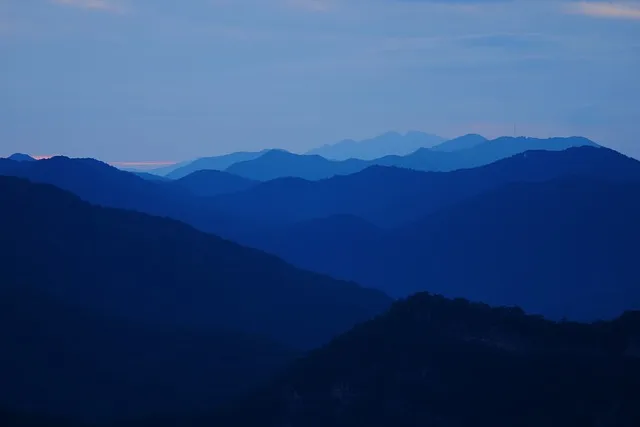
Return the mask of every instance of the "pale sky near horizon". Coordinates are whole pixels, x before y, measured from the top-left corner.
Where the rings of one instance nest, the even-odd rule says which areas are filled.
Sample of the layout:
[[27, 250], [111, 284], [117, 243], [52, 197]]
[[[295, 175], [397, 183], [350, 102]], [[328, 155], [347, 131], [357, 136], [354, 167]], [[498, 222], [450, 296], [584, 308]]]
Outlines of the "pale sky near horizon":
[[538, 137], [580, 135], [640, 159], [640, 1], [497, 0], [0, 0], [0, 157], [19, 151], [39, 156], [61, 154], [77, 157], [94, 157], [111, 162], [166, 162], [235, 151], [277, 147], [299, 152], [346, 138], [363, 139], [388, 131], [420, 130], [448, 137], [474, 132], [490, 137], [512, 134], [515, 123], [519, 134]]

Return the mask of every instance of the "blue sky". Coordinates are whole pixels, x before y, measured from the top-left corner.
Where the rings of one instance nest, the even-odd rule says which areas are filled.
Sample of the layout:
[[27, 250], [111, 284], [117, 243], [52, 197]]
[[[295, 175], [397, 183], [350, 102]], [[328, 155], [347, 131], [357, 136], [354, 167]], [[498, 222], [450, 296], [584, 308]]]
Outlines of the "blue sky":
[[512, 133], [515, 122], [519, 134], [534, 136], [581, 135], [640, 158], [640, 1], [504, 0], [65, 0], [0, 0], [0, 156], [19, 151], [40, 155], [93, 156], [112, 162], [177, 161], [199, 156], [270, 147], [300, 151], [345, 138], [365, 138], [390, 130], [421, 130], [449, 137], [476, 131], [490, 137]]

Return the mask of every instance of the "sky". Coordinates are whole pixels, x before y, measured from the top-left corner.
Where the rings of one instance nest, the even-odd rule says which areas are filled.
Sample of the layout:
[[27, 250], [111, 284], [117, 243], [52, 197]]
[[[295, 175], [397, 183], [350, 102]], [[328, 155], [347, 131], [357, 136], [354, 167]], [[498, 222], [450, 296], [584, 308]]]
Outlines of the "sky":
[[347, 138], [363, 139], [388, 131], [420, 130], [450, 138], [472, 132], [491, 137], [516, 134], [539, 137], [581, 135], [640, 159], [640, 1], [509, 0], [0, 0], [0, 157], [19, 151], [39, 156], [62, 154], [75, 157], [94, 157], [117, 164], [164, 163], [236, 151], [277, 147], [299, 152]]

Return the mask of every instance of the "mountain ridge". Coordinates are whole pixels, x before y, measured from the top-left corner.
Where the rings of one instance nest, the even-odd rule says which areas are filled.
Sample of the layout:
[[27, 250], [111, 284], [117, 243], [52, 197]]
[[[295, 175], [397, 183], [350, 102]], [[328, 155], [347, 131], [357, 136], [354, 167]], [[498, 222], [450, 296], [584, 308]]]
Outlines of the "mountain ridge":
[[[199, 231], [181, 222], [136, 212], [93, 206], [74, 195], [49, 185], [35, 184], [16, 178], [0, 177], [0, 196], [3, 205], [12, 207], [2, 211], [0, 217], [4, 244], [2, 261], [6, 282], [24, 282], [42, 286], [71, 303], [107, 313], [119, 313], [133, 321], [190, 326], [223, 326], [238, 330], [267, 336], [296, 348], [307, 348], [327, 340], [336, 333], [385, 309], [392, 300], [380, 291], [362, 288], [354, 283], [334, 280], [327, 276], [298, 269], [276, 257]], [[138, 263], [136, 254], [144, 254], [144, 263]], [[93, 284], [91, 288], [84, 286], [85, 281]]]

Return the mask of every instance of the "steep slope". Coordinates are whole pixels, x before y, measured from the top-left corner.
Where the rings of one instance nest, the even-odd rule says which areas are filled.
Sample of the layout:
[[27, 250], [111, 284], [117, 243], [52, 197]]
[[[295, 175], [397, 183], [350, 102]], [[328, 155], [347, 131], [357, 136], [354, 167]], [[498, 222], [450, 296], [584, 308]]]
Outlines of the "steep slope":
[[38, 291], [20, 286], [13, 286], [3, 281], [0, 291], [0, 337], [2, 344], [0, 355], [0, 404], [20, 411], [24, 419], [35, 418], [32, 425], [48, 425], [36, 417], [27, 417], [28, 414], [46, 414], [91, 422], [103, 422], [126, 417], [137, 417], [168, 413], [202, 411], [259, 385], [281, 369], [293, 358], [294, 353], [263, 338], [233, 332], [213, 330], [192, 330], [175, 327], [150, 327], [100, 316], [62, 304]]
[[640, 312], [631, 312], [612, 322], [593, 324], [556, 323], [528, 315], [517, 309], [497, 308], [424, 294], [419, 294], [395, 304], [387, 313], [350, 331], [296, 363], [273, 385], [208, 420], [204, 418], [185, 425], [248, 426], [339, 426], [343, 427], [380, 426], [416, 427], [429, 425], [470, 427], [481, 426], [633, 426], [640, 422]]
[[484, 137], [477, 134], [469, 134], [449, 140], [443, 142], [443, 143], [436, 145], [431, 148], [433, 151], [448, 152], [452, 152], [462, 150], [469, 149], [484, 143], [488, 140]]
[[528, 181], [544, 181], [560, 176], [575, 175], [599, 177], [616, 180], [640, 180], [640, 162], [604, 148], [581, 147], [560, 151], [539, 151], [523, 153], [479, 168], [443, 173], [429, 173], [397, 168], [371, 167], [359, 173], [313, 182], [296, 179], [281, 179], [264, 183], [244, 192], [216, 197], [216, 206], [229, 215], [249, 217], [254, 216], [254, 221], [303, 221], [335, 215], [344, 214], [357, 216], [378, 226], [391, 227], [419, 219], [425, 215], [468, 198], [513, 182]]
[[0, 159], [0, 175], [17, 176], [36, 182], [51, 184], [75, 194], [90, 203], [103, 206], [137, 211], [155, 215], [169, 217], [188, 223], [201, 230], [232, 238], [241, 231], [252, 230], [252, 224], [242, 220], [241, 215], [233, 217], [220, 213], [213, 205], [203, 198], [195, 196], [181, 188], [163, 182], [146, 180], [133, 173], [123, 171], [93, 159], [72, 159], [64, 157], [55, 157], [50, 159], [33, 162], [18, 162]]
[[259, 182], [245, 178], [226, 172], [214, 170], [200, 170], [177, 180], [173, 181], [174, 185], [190, 192], [195, 195], [206, 197], [243, 191], [256, 186]]
[[272, 150], [253, 160], [236, 163], [226, 169], [227, 172], [247, 178], [260, 181], [266, 181], [284, 177], [296, 177], [311, 180], [317, 180], [331, 177], [337, 175], [344, 175], [357, 172], [367, 167], [367, 162], [355, 159], [340, 161], [333, 161], [317, 155], [300, 155], [280, 150]]
[[272, 150], [263, 150], [258, 152], [237, 152], [219, 156], [200, 158], [186, 164], [166, 174], [167, 177], [173, 179], [179, 179], [200, 170], [224, 170], [236, 163], [255, 159]]
[[371, 160], [389, 155], [404, 155], [409, 154], [423, 147], [428, 148], [433, 146], [442, 142], [442, 138], [438, 136], [416, 131], [412, 131], [403, 135], [397, 132], [388, 132], [373, 138], [360, 141], [350, 140], [344, 140], [334, 144], [328, 144], [310, 151], [306, 154], [313, 155], [319, 155], [328, 159], [335, 160], [346, 160], [352, 158], [366, 160]]
[[92, 206], [70, 194], [50, 186], [33, 184], [23, 180], [5, 177], [0, 179], [0, 236], [2, 240], [0, 265], [5, 283], [26, 284], [44, 289], [69, 302], [149, 323], [203, 327], [217, 326], [266, 335], [293, 347], [312, 347], [385, 309], [391, 300], [380, 292], [297, 269], [277, 258], [198, 231], [180, 222], [133, 212]]

